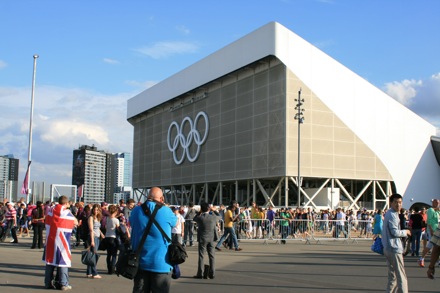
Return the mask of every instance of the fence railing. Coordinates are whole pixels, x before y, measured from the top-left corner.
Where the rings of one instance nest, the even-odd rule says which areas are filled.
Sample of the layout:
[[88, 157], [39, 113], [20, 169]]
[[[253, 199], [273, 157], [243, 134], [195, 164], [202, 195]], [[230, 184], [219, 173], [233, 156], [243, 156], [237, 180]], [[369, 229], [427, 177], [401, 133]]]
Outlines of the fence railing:
[[[373, 229], [371, 221], [355, 220], [351, 221], [347, 220], [323, 220], [277, 219], [270, 221], [266, 219], [261, 220], [257, 219], [244, 220], [234, 223], [234, 227], [238, 239], [249, 241], [261, 241], [268, 244], [268, 241], [275, 241], [279, 243], [284, 243], [292, 241], [304, 241], [308, 244], [315, 240], [317, 244], [322, 241], [355, 241], [363, 239], [371, 240], [373, 235]], [[221, 220], [219, 226], [219, 237], [223, 232], [223, 223]]]

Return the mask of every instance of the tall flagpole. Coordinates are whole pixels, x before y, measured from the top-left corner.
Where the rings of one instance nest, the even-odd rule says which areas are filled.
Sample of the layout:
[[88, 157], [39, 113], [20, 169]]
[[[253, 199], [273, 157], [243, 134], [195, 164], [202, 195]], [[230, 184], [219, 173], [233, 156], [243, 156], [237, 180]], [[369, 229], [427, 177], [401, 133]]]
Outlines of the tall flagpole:
[[33, 56], [34, 59], [33, 68], [32, 84], [31, 101], [30, 119], [29, 136], [28, 157], [27, 183], [27, 187], [26, 202], [27, 204], [29, 201], [29, 193], [33, 194], [32, 193], [32, 190], [29, 189], [30, 181], [30, 175], [31, 171], [30, 166], [31, 162], [32, 144], [32, 128], [33, 120], [34, 100], [35, 82], [36, 72], [36, 68], [37, 58], [39, 58], [39, 55], [35, 54]]

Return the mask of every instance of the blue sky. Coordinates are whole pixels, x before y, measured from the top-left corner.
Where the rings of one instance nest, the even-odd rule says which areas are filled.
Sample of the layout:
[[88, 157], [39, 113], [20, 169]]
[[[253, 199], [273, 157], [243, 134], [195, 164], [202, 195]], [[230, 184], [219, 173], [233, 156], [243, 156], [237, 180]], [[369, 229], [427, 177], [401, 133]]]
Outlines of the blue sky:
[[95, 145], [100, 149], [113, 152], [132, 152], [132, 127], [126, 120], [126, 104], [128, 99], [272, 20], [277, 21], [375, 85], [440, 129], [440, 41], [438, 30], [440, 26], [440, 1], [372, 0], [293, 0], [153, 1], [149, 0], [137, 1], [82, 0], [70, 1], [51, 0], [29, 1], [0, 1], [0, 155], [11, 154], [20, 159], [20, 181], [23, 180], [27, 159], [33, 55], [38, 53], [35, 97], [31, 181], [44, 181], [48, 184], [71, 184], [72, 150], [83, 144]]

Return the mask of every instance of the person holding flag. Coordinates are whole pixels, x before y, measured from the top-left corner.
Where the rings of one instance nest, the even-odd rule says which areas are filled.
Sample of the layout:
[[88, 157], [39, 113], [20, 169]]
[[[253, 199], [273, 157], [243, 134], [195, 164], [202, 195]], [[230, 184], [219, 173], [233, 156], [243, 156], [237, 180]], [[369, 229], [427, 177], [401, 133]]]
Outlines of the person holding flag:
[[[43, 260], [46, 264], [45, 273], [45, 289], [54, 289], [57, 287], [62, 290], [67, 290], [71, 289], [68, 277], [68, 268], [71, 267], [71, 262], [70, 239], [73, 228], [78, 225], [78, 221], [68, 208], [68, 198], [62, 195], [59, 199], [59, 203], [49, 210], [46, 216], [46, 244], [43, 256]], [[56, 267], [57, 269], [57, 278], [54, 283], [53, 274]]]

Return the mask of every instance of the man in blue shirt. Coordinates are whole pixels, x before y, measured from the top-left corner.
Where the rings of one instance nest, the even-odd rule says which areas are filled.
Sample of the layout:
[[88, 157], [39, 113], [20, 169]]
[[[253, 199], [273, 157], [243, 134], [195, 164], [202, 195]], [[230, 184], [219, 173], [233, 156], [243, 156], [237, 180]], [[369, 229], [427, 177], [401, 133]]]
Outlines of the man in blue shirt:
[[386, 258], [388, 269], [388, 279], [387, 292], [408, 292], [407, 279], [404, 266], [403, 255], [403, 247], [401, 238], [408, 236], [412, 236], [410, 230], [400, 230], [400, 224], [399, 213], [402, 207], [402, 196], [399, 194], [394, 194], [389, 197], [390, 208], [385, 214], [382, 233], [382, 241], [384, 248], [384, 254]]
[[[169, 263], [167, 254], [169, 243], [162, 235], [156, 225], [152, 225], [149, 233], [143, 246], [140, 257], [139, 271], [134, 279], [133, 293], [142, 292], [159, 292], [164, 293], [169, 292], [170, 288], [171, 277], [170, 272], [173, 268]], [[131, 236], [132, 248], [136, 250], [142, 237], [144, 231], [149, 221], [149, 218], [142, 209], [142, 206], [137, 206], [132, 211], [130, 217], [132, 232]], [[170, 208], [163, 206], [157, 212], [155, 219], [167, 235], [171, 238], [171, 231], [177, 222], [177, 218]], [[150, 191], [146, 202], [150, 216], [157, 205], [164, 205], [164, 198], [162, 190], [157, 187], [153, 187]]]
[[267, 209], [266, 217], [268, 221], [269, 219], [268, 234], [270, 239], [272, 239], [274, 236], [274, 227], [275, 213], [273, 210], [272, 206], [269, 206], [268, 211]]

